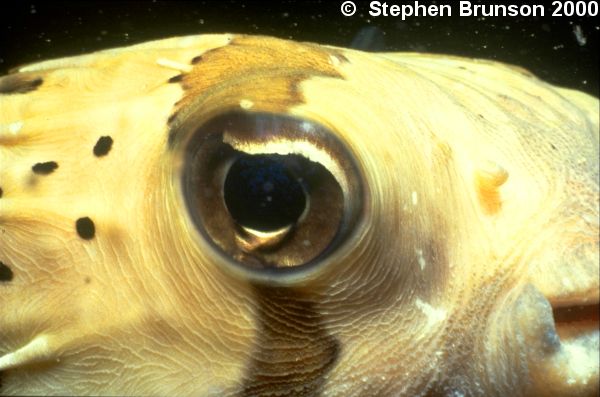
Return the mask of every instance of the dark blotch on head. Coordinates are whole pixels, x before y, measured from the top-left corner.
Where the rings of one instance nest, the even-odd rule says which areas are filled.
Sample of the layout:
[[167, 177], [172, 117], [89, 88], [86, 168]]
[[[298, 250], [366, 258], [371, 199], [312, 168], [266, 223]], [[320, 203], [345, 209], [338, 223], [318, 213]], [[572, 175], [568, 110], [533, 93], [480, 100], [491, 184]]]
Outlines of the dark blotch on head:
[[14, 75], [9, 75], [0, 79], [0, 94], [21, 94], [30, 92], [35, 90], [43, 84], [43, 79], [39, 77], [35, 77], [29, 76], [25, 74], [16, 74]]
[[[307, 43], [300, 44], [275, 38], [244, 36], [237, 36], [233, 39], [229, 38], [229, 45], [213, 48], [192, 59], [194, 66], [190, 72], [186, 73], [184, 88], [185, 92], [172, 113], [186, 108], [186, 115], [201, 113], [198, 109], [204, 109], [207, 104], [211, 107], [224, 101], [229, 107], [233, 99], [241, 99], [240, 94], [253, 99], [260, 111], [279, 114], [287, 113], [289, 109], [305, 102], [299, 87], [304, 80], [320, 77], [344, 78], [331, 61], [331, 55], [336, 56], [342, 63], [348, 59], [340, 52], [316, 45]], [[180, 133], [179, 125], [170, 125], [169, 148], [173, 148], [180, 137], [172, 136]], [[181, 124], [195, 122], [196, 116], [184, 117]], [[235, 76], [235, 84], [222, 84], [232, 76]], [[257, 84], [257, 81], [265, 81], [269, 84]], [[224, 69], [214, 65], [228, 65]]]
[[3, 195], [3, 191], [1, 187], [0, 188], [0, 197], [1, 199]]
[[11, 269], [6, 265], [4, 263], [0, 262], [0, 282], [8, 282], [12, 280], [13, 278], [13, 273]]
[[113, 139], [109, 136], [101, 136], [95, 145], [93, 149], [93, 154], [97, 157], [105, 156], [111, 150], [113, 142]]
[[50, 162], [37, 163], [33, 166], [32, 167], [33, 172], [36, 174], [42, 175], [46, 175], [50, 174], [59, 167], [57, 163], [53, 161], [48, 161]]
[[94, 238], [95, 234], [95, 226], [92, 220], [88, 217], [79, 218], [76, 222], [76, 229], [78, 234], [82, 239], [87, 240]]
[[[259, 330], [254, 344], [255, 350], [252, 355], [244, 379], [242, 396], [273, 395], [286, 395], [319, 396], [323, 390], [328, 374], [337, 362], [341, 349], [339, 341], [327, 332], [322, 316], [315, 307], [315, 301], [305, 294], [284, 288], [270, 287], [256, 287], [256, 295], [258, 306], [257, 318]], [[300, 390], [303, 392], [289, 392], [292, 390]]]

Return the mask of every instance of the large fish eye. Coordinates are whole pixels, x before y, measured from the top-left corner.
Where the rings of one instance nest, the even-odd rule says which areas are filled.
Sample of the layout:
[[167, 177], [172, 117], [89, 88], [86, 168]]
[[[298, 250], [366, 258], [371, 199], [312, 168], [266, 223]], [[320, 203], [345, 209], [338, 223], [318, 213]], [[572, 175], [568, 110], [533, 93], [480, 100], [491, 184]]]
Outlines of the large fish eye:
[[231, 112], [213, 118], [195, 130], [186, 144], [182, 176], [183, 194], [188, 213], [203, 238], [225, 258], [227, 263], [254, 274], [267, 274], [269, 278], [317, 265], [347, 239], [356, 223], [362, 204], [362, 192], [359, 175], [351, 154], [333, 132], [312, 121], [274, 114], [238, 112]]

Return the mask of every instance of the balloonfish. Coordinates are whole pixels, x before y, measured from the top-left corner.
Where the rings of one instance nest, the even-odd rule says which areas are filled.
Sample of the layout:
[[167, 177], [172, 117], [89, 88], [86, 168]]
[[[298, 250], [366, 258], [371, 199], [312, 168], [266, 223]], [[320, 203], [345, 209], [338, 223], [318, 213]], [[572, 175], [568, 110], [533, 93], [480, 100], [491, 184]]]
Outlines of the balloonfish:
[[384, 396], [591, 396], [599, 394], [598, 98], [545, 83], [522, 68], [489, 61], [419, 53], [372, 53], [258, 36], [220, 34], [172, 38], [22, 66], [0, 80], [0, 393], [4, 395]]

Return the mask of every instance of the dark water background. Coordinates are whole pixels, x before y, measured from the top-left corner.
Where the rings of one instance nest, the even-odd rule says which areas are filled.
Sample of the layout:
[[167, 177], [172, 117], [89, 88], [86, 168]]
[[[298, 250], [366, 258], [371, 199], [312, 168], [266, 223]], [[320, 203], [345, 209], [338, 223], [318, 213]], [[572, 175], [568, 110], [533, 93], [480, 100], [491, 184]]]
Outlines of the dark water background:
[[[545, 18], [521, 17], [414, 17], [403, 21], [398, 17], [371, 17], [368, 13], [368, 1], [356, 1], [359, 11], [352, 17], [342, 17], [340, 10], [341, 1], [323, 1], [308, 2], [198, 1], [167, 1], [41, 2], [3, 1], [0, 19], [0, 74], [18, 65], [44, 59], [86, 53], [91, 51], [177, 35], [226, 32], [260, 34], [342, 46], [356, 45], [376, 50], [395, 51], [421, 51], [500, 60], [525, 67], [544, 80], [563, 86], [580, 89], [598, 96], [599, 61], [598, 56], [600, 26], [599, 17], [549, 17], [551, 9], [548, 1]], [[576, 26], [580, 27], [586, 42], [578, 41], [574, 32]], [[494, 0], [495, 4], [519, 3], [505, 0]], [[413, 2], [397, 0], [388, 4], [408, 4]], [[453, 12], [458, 14], [458, 7], [454, 1]], [[543, 0], [536, 0], [528, 3], [544, 4]], [[451, 4], [449, 0], [437, 4]]]

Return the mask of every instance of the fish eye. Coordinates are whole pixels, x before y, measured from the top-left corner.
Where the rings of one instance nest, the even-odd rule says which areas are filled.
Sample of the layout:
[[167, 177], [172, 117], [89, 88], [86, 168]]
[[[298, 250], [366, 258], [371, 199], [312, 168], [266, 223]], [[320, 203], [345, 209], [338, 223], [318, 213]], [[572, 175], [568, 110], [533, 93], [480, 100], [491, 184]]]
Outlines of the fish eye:
[[181, 176], [182, 192], [187, 212], [200, 236], [225, 259], [225, 264], [256, 279], [284, 277], [290, 273], [318, 267], [347, 240], [352, 233], [362, 208], [362, 194], [361, 179], [353, 157], [348, 149], [333, 132], [317, 122], [283, 115], [264, 113], [229, 112], [210, 119], [192, 132], [185, 145]]

